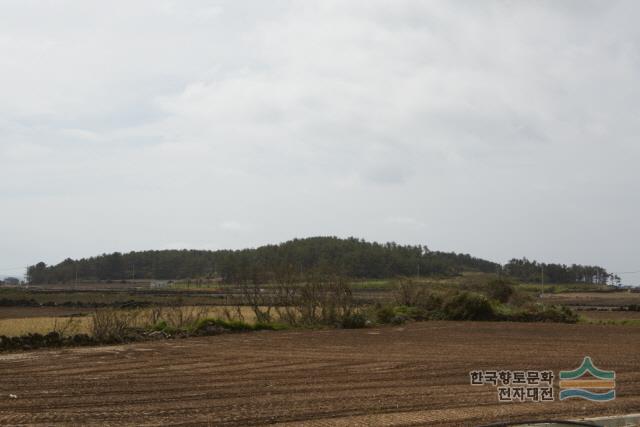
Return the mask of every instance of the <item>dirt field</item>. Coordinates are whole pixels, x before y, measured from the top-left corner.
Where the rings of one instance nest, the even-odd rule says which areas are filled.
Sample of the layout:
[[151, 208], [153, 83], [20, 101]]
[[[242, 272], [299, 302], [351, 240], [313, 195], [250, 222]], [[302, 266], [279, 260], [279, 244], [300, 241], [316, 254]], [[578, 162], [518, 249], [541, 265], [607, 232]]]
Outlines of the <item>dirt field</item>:
[[82, 290], [114, 290], [119, 289], [123, 290], [132, 289], [150, 289], [150, 281], [146, 280], [141, 280], [133, 282], [129, 281], [123, 282], [117, 281], [113, 281], [109, 283], [105, 282], [82, 282], [77, 284], [71, 283], [48, 284], [38, 285], [29, 285], [29, 289], [67, 290], [71, 289]]
[[625, 306], [631, 304], [640, 304], [640, 292], [567, 292], [561, 293], [545, 295], [544, 302], [551, 304], [557, 304], [573, 306], [600, 306], [604, 307], [621, 306]]
[[[262, 424], [324, 426], [415, 425], [469, 425], [498, 420], [548, 417], [567, 418], [636, 412], [640, 409], [640, 328], [592, 325], [443, 322], [424, 322], [406, 326], [374, 329], [273, 332], [263, 332], [107, 347], [70, 349], [0, 355], [0, 424], [68, 424], [146, 425], [187, 424], [240, 426]], [[585, 354], [591, 356], [599, 368], [616, 371], [616, 400], [608, 403], [595, 403], [579, 400], [545, 403], [498, 403], [494, 386], [470, 387], [468, 372], [475, 369], [533, 369], [558, 371], [577, 368]]]
[[596, 320], [631, 320], [640, 319], [640, 311], [597, 311], [592, 310], [588, 311], [579, 311], [578, 313], [583, 316], [589, 319]]
[[0, 320], [5, 319], [17, 319], [39, 317], [57, 317], [77, 315], [92, 313], [92, 309], [57, 307], [0, 307]]

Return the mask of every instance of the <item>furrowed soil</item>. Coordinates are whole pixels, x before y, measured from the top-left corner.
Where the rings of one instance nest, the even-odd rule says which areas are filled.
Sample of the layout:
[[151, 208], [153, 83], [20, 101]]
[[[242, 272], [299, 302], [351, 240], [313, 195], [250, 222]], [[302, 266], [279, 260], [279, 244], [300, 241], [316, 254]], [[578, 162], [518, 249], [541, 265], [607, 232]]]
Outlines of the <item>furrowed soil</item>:
[[588, 319], [597, 320], [640, 320], [640, 311], [608, 311], [603, 310], [599, 311], [579, 311], [578, 313]]
[[572, 306], [589, 306], [596, 307], [600, 306], [604, 307], [621, 306], [625, 306], [631, 304], [640, 304], [640, 292], [628, 292], [569, 292], [545, 295], [544, 300], [546, 303]]
[[39, 317], [59, 317], [81, 315], [87, 314], [94, 311], [91, 309], [70, 308], [62, 307], [0, 307], [0, 320], [7, 319], [17, 319]]
[[[475, 425], [506, 419], [561, 418], [569, 419], [636, 412], [640, 409], [640, 328], [611, 325], [526, 324], [481, 322], [423, 322], [400, 327], [335, 330], [260, 332], [114, 346], [0, 354], [0, 425], [210, 425], [239, 426], [273, 424], [283, 426], [344, 426]], [[469, 370], [551, 370], [555, 372], [577, 368], [585, 355], [590, 355], [598, 368], [616, 371], [616, 400], [604, 404], [572, 399], [547, 403], [499, 403], [495, 386], [469, 386]]]

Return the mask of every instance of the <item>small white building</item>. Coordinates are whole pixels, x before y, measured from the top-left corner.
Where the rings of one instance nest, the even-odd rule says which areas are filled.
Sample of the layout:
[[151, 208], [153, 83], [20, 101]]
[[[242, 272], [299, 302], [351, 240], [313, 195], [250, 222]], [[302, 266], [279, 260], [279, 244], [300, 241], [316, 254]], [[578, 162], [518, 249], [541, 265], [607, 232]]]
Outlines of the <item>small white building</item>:
[[152, 280], [150, 284], [150, 288], [154, 289], [158, 289], [167, 288], [172, 282], [173, 281], [165, 280]]

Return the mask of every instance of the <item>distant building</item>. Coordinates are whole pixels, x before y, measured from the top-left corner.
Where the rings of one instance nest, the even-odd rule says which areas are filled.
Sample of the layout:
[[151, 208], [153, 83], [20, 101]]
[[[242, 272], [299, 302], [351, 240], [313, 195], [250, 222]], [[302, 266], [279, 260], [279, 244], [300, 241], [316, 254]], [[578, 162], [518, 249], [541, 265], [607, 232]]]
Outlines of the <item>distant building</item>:
[[15, 286], [20, 284], [20, 280], [18, 278], [12, 277], [7, 277], [3, 280], [3, 284], [6, 285]]
[[152, 280], [150, 284], [150, 288], [159, 289], [168, 287], [172, 282], [173, 281], [165, 280]]

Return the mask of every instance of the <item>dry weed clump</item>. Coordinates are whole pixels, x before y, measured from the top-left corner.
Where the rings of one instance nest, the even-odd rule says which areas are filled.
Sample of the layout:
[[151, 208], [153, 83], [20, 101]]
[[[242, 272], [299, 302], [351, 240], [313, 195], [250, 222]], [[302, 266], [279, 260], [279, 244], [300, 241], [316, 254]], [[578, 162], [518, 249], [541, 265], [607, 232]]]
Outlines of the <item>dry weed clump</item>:
[[283, 280], [279, 283], [266, 288], [262, 288], [256, 285], [245, 285], [243, 289], [243, 296], [242, 303], [252, 308], [257, 322], [281, 322], [294, 326], [317, 326], [321, 325], [334, 326], [357, 327], [360, 323], [364, 324], [364, 319], [360, 314], [360, 308], [354, 299], [352, 291], [347, 281], [340, 277], [334, 276], [316, 276], [308, 276], [305, 281]]
[[137, 324], [136, 321], [140, 314], [140, 310], [119, 310], [108, 308], [110, 309], [98, 309], [94, 312], [91, 333], [94, 339], [100, 342], [121, 342], [126, 341], [130, 334]]

